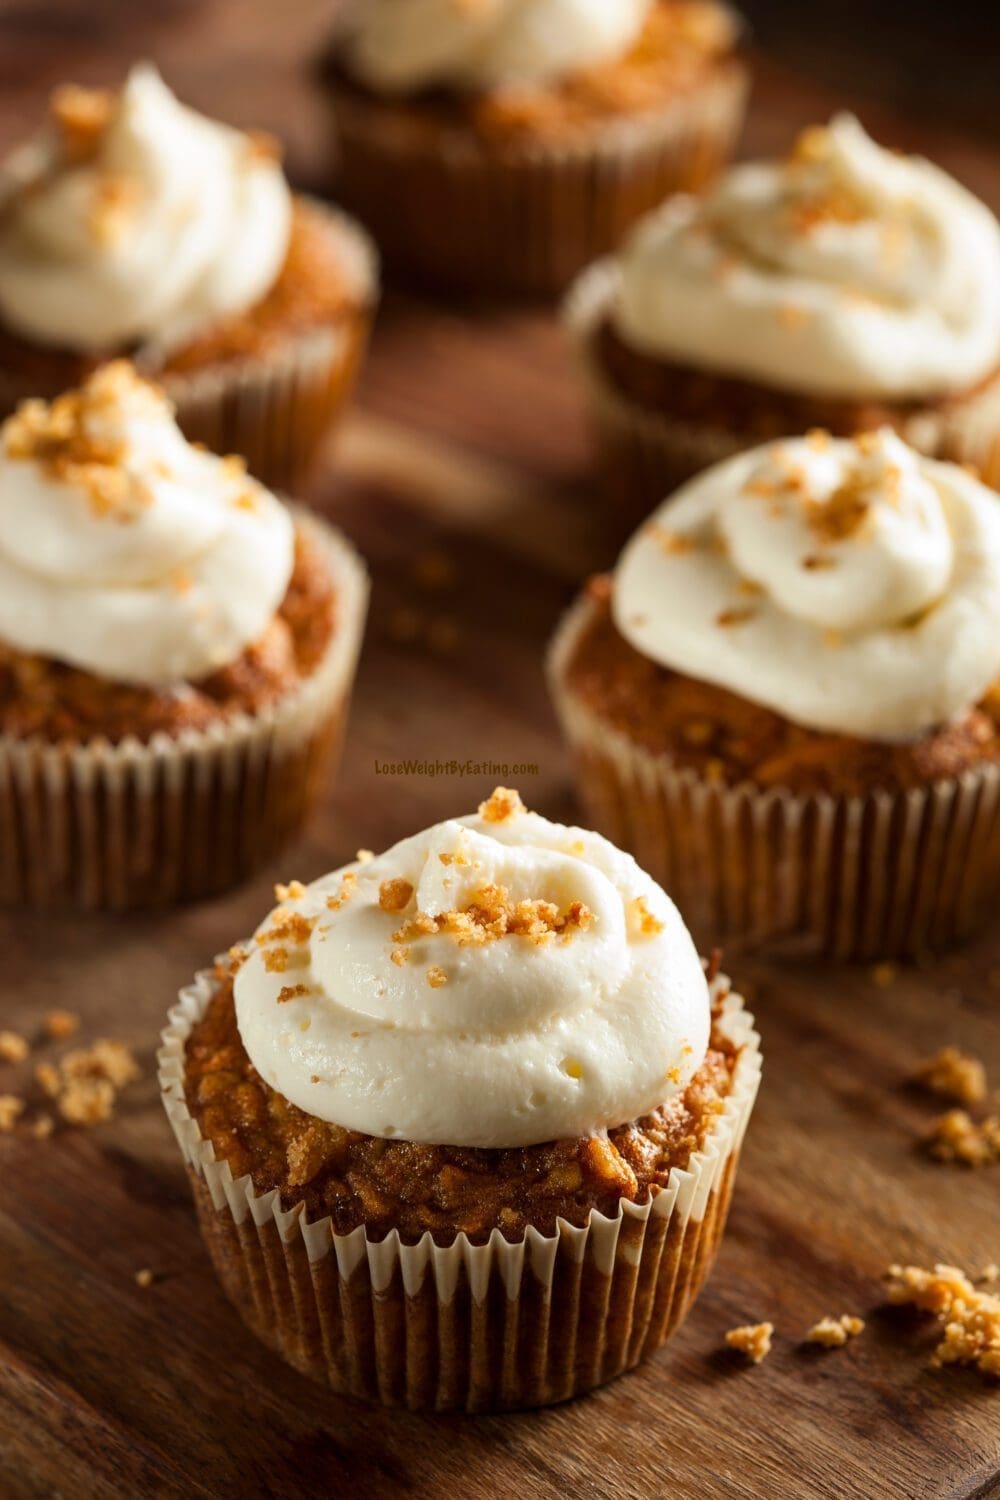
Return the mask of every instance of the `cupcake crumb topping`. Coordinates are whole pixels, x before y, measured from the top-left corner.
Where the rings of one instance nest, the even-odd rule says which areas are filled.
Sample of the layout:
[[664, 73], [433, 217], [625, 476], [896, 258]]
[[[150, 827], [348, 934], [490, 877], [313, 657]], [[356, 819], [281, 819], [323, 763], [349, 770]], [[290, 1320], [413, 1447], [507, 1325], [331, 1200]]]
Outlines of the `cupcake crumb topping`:
[[274, 887], [274, 897], [280, 903], [302, 899], [306, 893], [306, 887], [302, 882], [293, 879], [287, 884], [278, 883]]
[[57, 87], [50, 96], [49, 105], [50, 118], [56, 130], [62, 152], [67, 161], [74, 164], [82, 162], [96, 153], [111, 120], [114, 108], [114, 96], [110, 90], [88, 88], [73, 84]]
[[357, 885], [357, 873], [348, 870], [342, 876], [339, 891], [327, 897], [326, 902], [327, 908], [333, 911], [337, 910], [345, 904], [355, 892]]
[[839, 1318], [827, 1315], [818, 1320], [809, 1330], [806, 1336], [807, 1342], [828, 1348], [841, 1347], [864, 1330], [865, 1324], [863, 1319], [854, 1315], [843, 1314]]
[[991, 1292], [977, 1289], [963, 1272], [955, 1267], [939, 1264], [931, 1271], [916, 1267], [895, 1264], [887, 1272], [889, 1303], [910, 1306], [937, 1317], [944, 1334], [931, 1359], [931, 1365], [938, 1368], [952, 1364], [969, 1366], [988, 1376], [1000, 1379], [1000, 1297]]
[[518, 791], [497, 786], [488, 800], [480, 804], [478, 811], [481, 817], [488, 823], [504, 823], [527, 810]]
[[443, 986], [447, 983], [448, 976], [444, 969], [440, 966], [435, 965], [428, 968], [426, 975], [427, 982], [431, 988], [437, 989]]
[[452, 937], [458, 946], [479, 946], [507, 937], [523, 937], [536, 944], [548, 943], [555, 934], [568, 941], [577, 931], [586, 931], [593, 923], [593, 914], [582, 901], [571, 901], [564, 910], [551, 902], [539, 899], [512, 900], [508, 888], [501, 885], [483, 885], [474, 891], [466, 905], [433, 915], [421, 911], [391, 935], [394, 943], [408, 944], [427, 936], [440, 934]]
[[35, 399], [22, 402], [2, 428], [5, 455], [12, 460], [38, 463], [49, 477], [84, 492], [94, 515], [125, 521], [132, 519], [153, 502], [151, 490], [126, 472], [127, 444], [119, 437], [109, 437], [107, 431], [125, 405], [161, 413], [166, 401], [156, 388], [139, 379], [129, 361], [117, 360], [99, 368], [78, 390], [67, 392], [50, 403]]
[[645, 897], [639, 896], [630, 903], [627, 912], [627, 923], [631, 936], [649, 937], [657, 935], [664, 930], [664, 924], [649, 909]]
[[304, 997], [312, 992], [309, 986], [301, 982], [293, 985], [286, 985], [281, 988], [278, 994], [277, 999], [278, 1003], [286, 1003], [298, 998]]
[[414, 886], [407, 879], [398, 878], [382, 881], [379, 888], [379, 906], [384, 912], [395, 913], [403, 912], [410, 903], [414, 894]]
[[912, 1075], [912, 1081], [931, 1093], [967, 1106], [984, 1102], [987, 1093], [985, 1068], [980, 1059], [965, 1053], [953, 1045], [947, 1045], [920, 1065]]
[[744, 1355], [754, 1365], [760, 1364], [771, 1350], [774, 1325], [767, 1321], [756, 1324], [743, 1325], [730, 1329], [725, 1335], [726, 1345]]

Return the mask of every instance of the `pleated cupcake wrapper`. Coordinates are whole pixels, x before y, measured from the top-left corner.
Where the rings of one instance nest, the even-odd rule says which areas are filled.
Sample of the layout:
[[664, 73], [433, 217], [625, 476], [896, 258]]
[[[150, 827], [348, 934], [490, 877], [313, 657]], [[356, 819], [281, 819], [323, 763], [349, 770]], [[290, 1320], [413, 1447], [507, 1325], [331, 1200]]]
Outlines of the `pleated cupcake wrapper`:
[[[760, 1040], [739, 997], [727, 995], [721, 1025], [741, 1049], [723, 1111], [712, 1120], [704, 1147], [643, 1205], [622, 1200], [615, 1218], [593, 1211], [585, 1228], [558, 1221], [556, 1233], [546, 1236], [529, 1227], [522, 1241], [512, 1245], [495, 1230], [486, 1244], [473, 1246], [462, 1232], [449, 1247], [437, 1246], [428, 1233], [415, 1245], [403, 1244], [395, 1231], [378, 1243], [367, 1240], [363, 1226], [344, 1236], [334, 1232], [330, 1218], [309, 1222], [301, 1205], [283, 1211], [277, 1190], [257, 1194], [249, 1176], [236, 1178], [203, 1137], [183, 1098], [185, 1042], [213, 996], [213, 973], [202, 972], [171, 1011], [158, 1056], [163, 1102], [188, 1169], [202, 1233], [226, 1293], [255, 1333], [296, 1367], [343, 1393], [416, 1409], [497, 1410], [550, 1404], [591, 1389], [636, 1364], [658, 1347], [682, 1320], [709, 1270], [724, 1227], [740, 1149], [761, 1073]], [[727, 982], [718, 978], [712, 992], [723, 992]]]
[[368, 586], [364, 565], [339, 533], [297, 508], [295, 521], [328, 563], [336, 591], [336, 622], [328, 649], [309, 678], [260, 714], [238, 714], [205, 730], [187, 729], [174, 738], [160, 732], [146, 743], [131, 737], [114, 744], [102, 738], [74, 746], [0, 733], [0, 905], [120, 911], [158, 907], [213, 894], [238, 882], [279, 850], [295, 834], [325, 788], [346, 717], [366, 611]]
[[[593, 431], [606, 490], [625, 527], [633, 527], [691, 476], [748, 446], [737, 431], [726, 429], [726, 413], [721, 410], [715, 423], [697, 423], [645, 407], [619, 392], [602, 368], [595, 346], [595, 334], [612, 306], [621, 280], [617, 262], [607, 257], [588, 268], [571, 289], [564, 303], [564, 320], [571, 337], [586, 390]], [[986, 483], [1000, 488], [1000, 374], [974, 395], [913, 414], [899, 425], [900, 436], [913, 447], [933, 457], [975, 465]]]
[[[253, 475], [272, 488], [294, 489], [312, 462], [323, 439], [351, 394], [378, 299], [379, 274], [377, 253], [367, 234], [352, 219], [314, 200], [308, 200], [313, 213], [321, 213], [328, 220], [349, 285], [349, 305], [333, 323], [289, 334], [264, 351], [182, 372], [162, 372], [163, 353], [151, 345], [135, 353], [138, 370], [160, 385], [176, 406], [178, 422], [189, 440], [202, 442], [215, 453], [243, 455]], [[34, 389], [17, 370], [0, 371], [0, 419], [14, 409], [20, 401], [38, 396], [50, 399], [61, 392]]]
[[858, 960], [911, 957], [944, 949], [974, 932], [995, 911], [1000, 889], [1000, 766], [987, 764], [916, 790], [843, 796], [718, 783], [632, 742], [584, 703], [567, 687], [566, 669], [596, 607], [584, 597], [566, 615], [549, 650], [549, 678], [556, 708], [576, 763], [579, 789], [590, 821], [607, 837], [628, 850], [670, 892], [697, 938], [729, 946]]
[[673, 191], [698, 189], [713, 177], [729, 155], [742, 120], [748, 84], [743, 65], [733, 61], [689, 96], [677, 96], [661, 109], [607, 123], [565, 141], [488, 141], [467, 127], [428, 130], [349, 89], [333, 85], [331, 96], [339, 159], [338, 195], [373, 232], [387, 261], [405, 273], [445, 288], [490, 294], [544, 296], [563, 290], [582, 267], [614, 247], [633, 222]]

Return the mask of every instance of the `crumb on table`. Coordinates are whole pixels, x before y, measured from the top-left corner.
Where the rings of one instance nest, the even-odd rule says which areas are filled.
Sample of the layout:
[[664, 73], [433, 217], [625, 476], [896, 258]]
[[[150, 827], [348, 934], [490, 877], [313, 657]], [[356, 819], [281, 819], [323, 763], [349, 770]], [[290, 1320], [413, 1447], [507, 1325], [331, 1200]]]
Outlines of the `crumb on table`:
[[844, 1314], [839, 1317], [827, 1315], [821, 1318], [811, 1327], [806, 1336], [808, 1342], [829, 1348], [840, 1347], [846, 1344], [850, 1338], [858, 1336], [863, 1330], [865, 1326], [864, 1320], [854, 1315]]
[[982, 1103], [987, 1094], [985, 1067], [981, 1060], [949, 1044], [920, 1065], [913, 1074], [913, 1081], [934, 1094], [966, 1106]]
[[747, 1359], [755, 1365], [761, 1363], [771, 1350], [774, 1325], [766, 1321], [756, 1324], [743, 1325], [730, 1329], [725, 1335], [725, 1341], [727, 1346], [745, 1355]]

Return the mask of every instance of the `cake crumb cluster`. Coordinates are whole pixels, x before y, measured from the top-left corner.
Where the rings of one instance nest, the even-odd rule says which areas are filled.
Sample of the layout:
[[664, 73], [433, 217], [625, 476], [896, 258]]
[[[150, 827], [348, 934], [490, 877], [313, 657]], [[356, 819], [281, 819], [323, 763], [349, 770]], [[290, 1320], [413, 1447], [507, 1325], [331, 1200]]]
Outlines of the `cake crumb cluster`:
[[49, 112], [64, 156], [69, 163], [78, 164], [93, 156], [99, 148], [112, 117], [115, 103], [114, 95], [110, 90], [88, 88], [68, 83], [53, 90], [49, 100]]
[[771, 1350], [774, 1326], [771, 1322], [765, 1321], [760, 1323], [737, 1326], [727, 1331], [725, 1335], [726, 1345], [742, 1354], [753, 1364], [760, 1364]]
[[482, 945], [510, 936], [522, 937], [536, 944], [545, 944], [557, 935], [566, 941], [579, 931], [586, 931], [593, 923], [593, 914], [583, 902], [576, 899], [563, 908], [543, 899], [513, 900], [507, 887], [488, 883], [476, 889], [465, 905], [437, 914], [418, 912], [393, 933], [392, 939], [395, 944], [409, 944], [431, 935], [442, 934], [453, 938], [458, 946]]
[[964, 1052], [952, 1045], [947, 1045], [921, 1064], [913, 1074], [913, 1081], [935, 1095], [968, 1106], [983, 1102], [987, 1094], [985, 1067], [981, 1060]]
[[865, 1328], [865, 1321], [856, 1315], [844, 1314], [839, 1317], [826, 1315], [818, 1320], [809, 1330], [806, 1336], [807, 1342], [829, 1348], [841, 1347], [847, 1343], [850, 1338], [857, 1337]]
[[929, 1155], [938, 1161], [973, 1167], [985, 1166], [1000, 1161], [1000, 1117], [991, 1115], [978, 1122], [964, 1109], [956, 1108], [935, 1119], [924, 1139], [924, 1145]]
[[94, 514], [124, 522], [133, 518], [152, 503], [152, 492], [125, 471], [126, 443], [100, 434], [101, 418], [141, 401], [148, 407], [160, 407], [163, 399], [157, 390], [140, 381], [129, 361], [117, 360], [98, 368], [79, 389], [64, 393], [50, 403], [35, 398], [22, 402], [2, 428], [5, 452], [12, 460], [38, 463], [52, 479], [83, 491]]
[[518, 791], [498, 786], [487, 800], [480, 804], [478, 811], [484, 821], [492, 823], [504, 823], [516, 816], [527, 811]]
[[1000, 1297], [991, 1292], [978, 1289], [959, 1268], [939, 1263], [931, 1270], [895, 1264], [887, 1270], [888, 1300], [895, 1305], [908, 1305], [935, 1316], [944, 1333], [931, 1358], [931, 1366], [962, 1365], [972, 1367], [987, 1376], [1000, 1380]]
[[[111, 1118], [118, 1093], [139, 1076], [139, 1069], [130, 1049], [120, 1041], [102, 1038], [89, 1046], [75, 1049], [56, 1061], [41, 1060], [34, 1067], [34, 1082], [46, 1098], [51, 1100], [64, 1121], [71, 1125], [90, 1126]], [[79, 1025], [79, 1018], [70, 1011], [56, 1010], [47, 1013], [43, 1019], [41, 1036], [46, 1040], [62, 1040], [75, 1033]], [[31, 1046], [27, 1038], [10, 1030], [0, 1032], [0, 1064], [22, 1065], [29, 1057]], [[0, 1133], [11, 1133], [28, 1109], [28, 1100], [17, 1093], [0, 1094]], [[52, 1114], [36, 1111], [29, 1124], [30, 1133], [38, 1140], [48, 1139], [56, 1128]]]

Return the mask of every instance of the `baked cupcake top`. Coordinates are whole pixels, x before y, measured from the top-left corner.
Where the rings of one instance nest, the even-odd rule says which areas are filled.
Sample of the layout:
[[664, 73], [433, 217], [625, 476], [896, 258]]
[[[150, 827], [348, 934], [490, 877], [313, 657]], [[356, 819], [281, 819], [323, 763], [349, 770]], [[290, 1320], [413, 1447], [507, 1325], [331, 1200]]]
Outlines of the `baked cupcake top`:
[[809, 728], [885, 741], [908, 740], [947, 723], [977, 702], [1000, 676], [1000, 498], [964, 469], [918, 455], [887, 429], [848, 440], [834, 440], [822, 432], [765, 445], [714, 466], [681, 488], [627, 545], [614, 576], [612, 610], [616, 628], [635, 650], [663, 666], [734, 692]]
[[515, 1147], [583, 1135], [641, 1117], [683, 1091], [706, 1057], [710, 1033], [710, 994], [698, 953], [671, 900], [633, 861], [598, 835], [527, 813], [516, 793], [498, 789], [475, 815], [439, 823], [365, 863], [353, 863], [310, 885], [282, 888], [282, 902], [261, 925], [235, 975], [235, 1006], [239, 1031], [250, 1060], [267, 1084], [311, 1116], [372, 1136], [467, 1147]]
[[780, 389], [848, 399], [928, 397], [973, 386], [1000, 364], [1000, 227], [988, 208], [932, 163], [879, 148], [851, 116], [841, 115], [825, 127], [806, 131], [787, 160], [737, 166], [705, 199], [675, 198], [639, 226], [622, 252], [613, 321], [625, 342], [646, 353]]
[[176, 347], [226, 315], [242, 312], [266, 294], [281, 270], [289, 243], [291, 199], [273, 141], [216, 124], [180, 104], [150, 66], [135, 67], [119, 93], [63, 88], [53, 96], [51, 126], [8, 158], [0, 177], [0, 320], [10, 331], [34, 343], [93, 355], [150, 344], [162, 349]]
[[408, 94], [439, 87], [476, 91], [513, 83], [538, 84], [624, 56], [640, 34], [654, 0], [366, 0], [352, 11], [340, 51], [351, 74], [370, 87], [385, 94]]
[[102, 366], [83, 387], [52, 402], [27, 401], [0, 428], [0, 642], [14, 649], [67, 663], [107, 680], [159, 686], [195, 681], [231, 661], [260, 636], [286, 594], [294, 560], [293, 524], [287, 508], [246, 473], [242, 460], [217, 457], [187, 443], [176, 425], [170, 404], [156, 388], [140, 380], [125, 361]]

